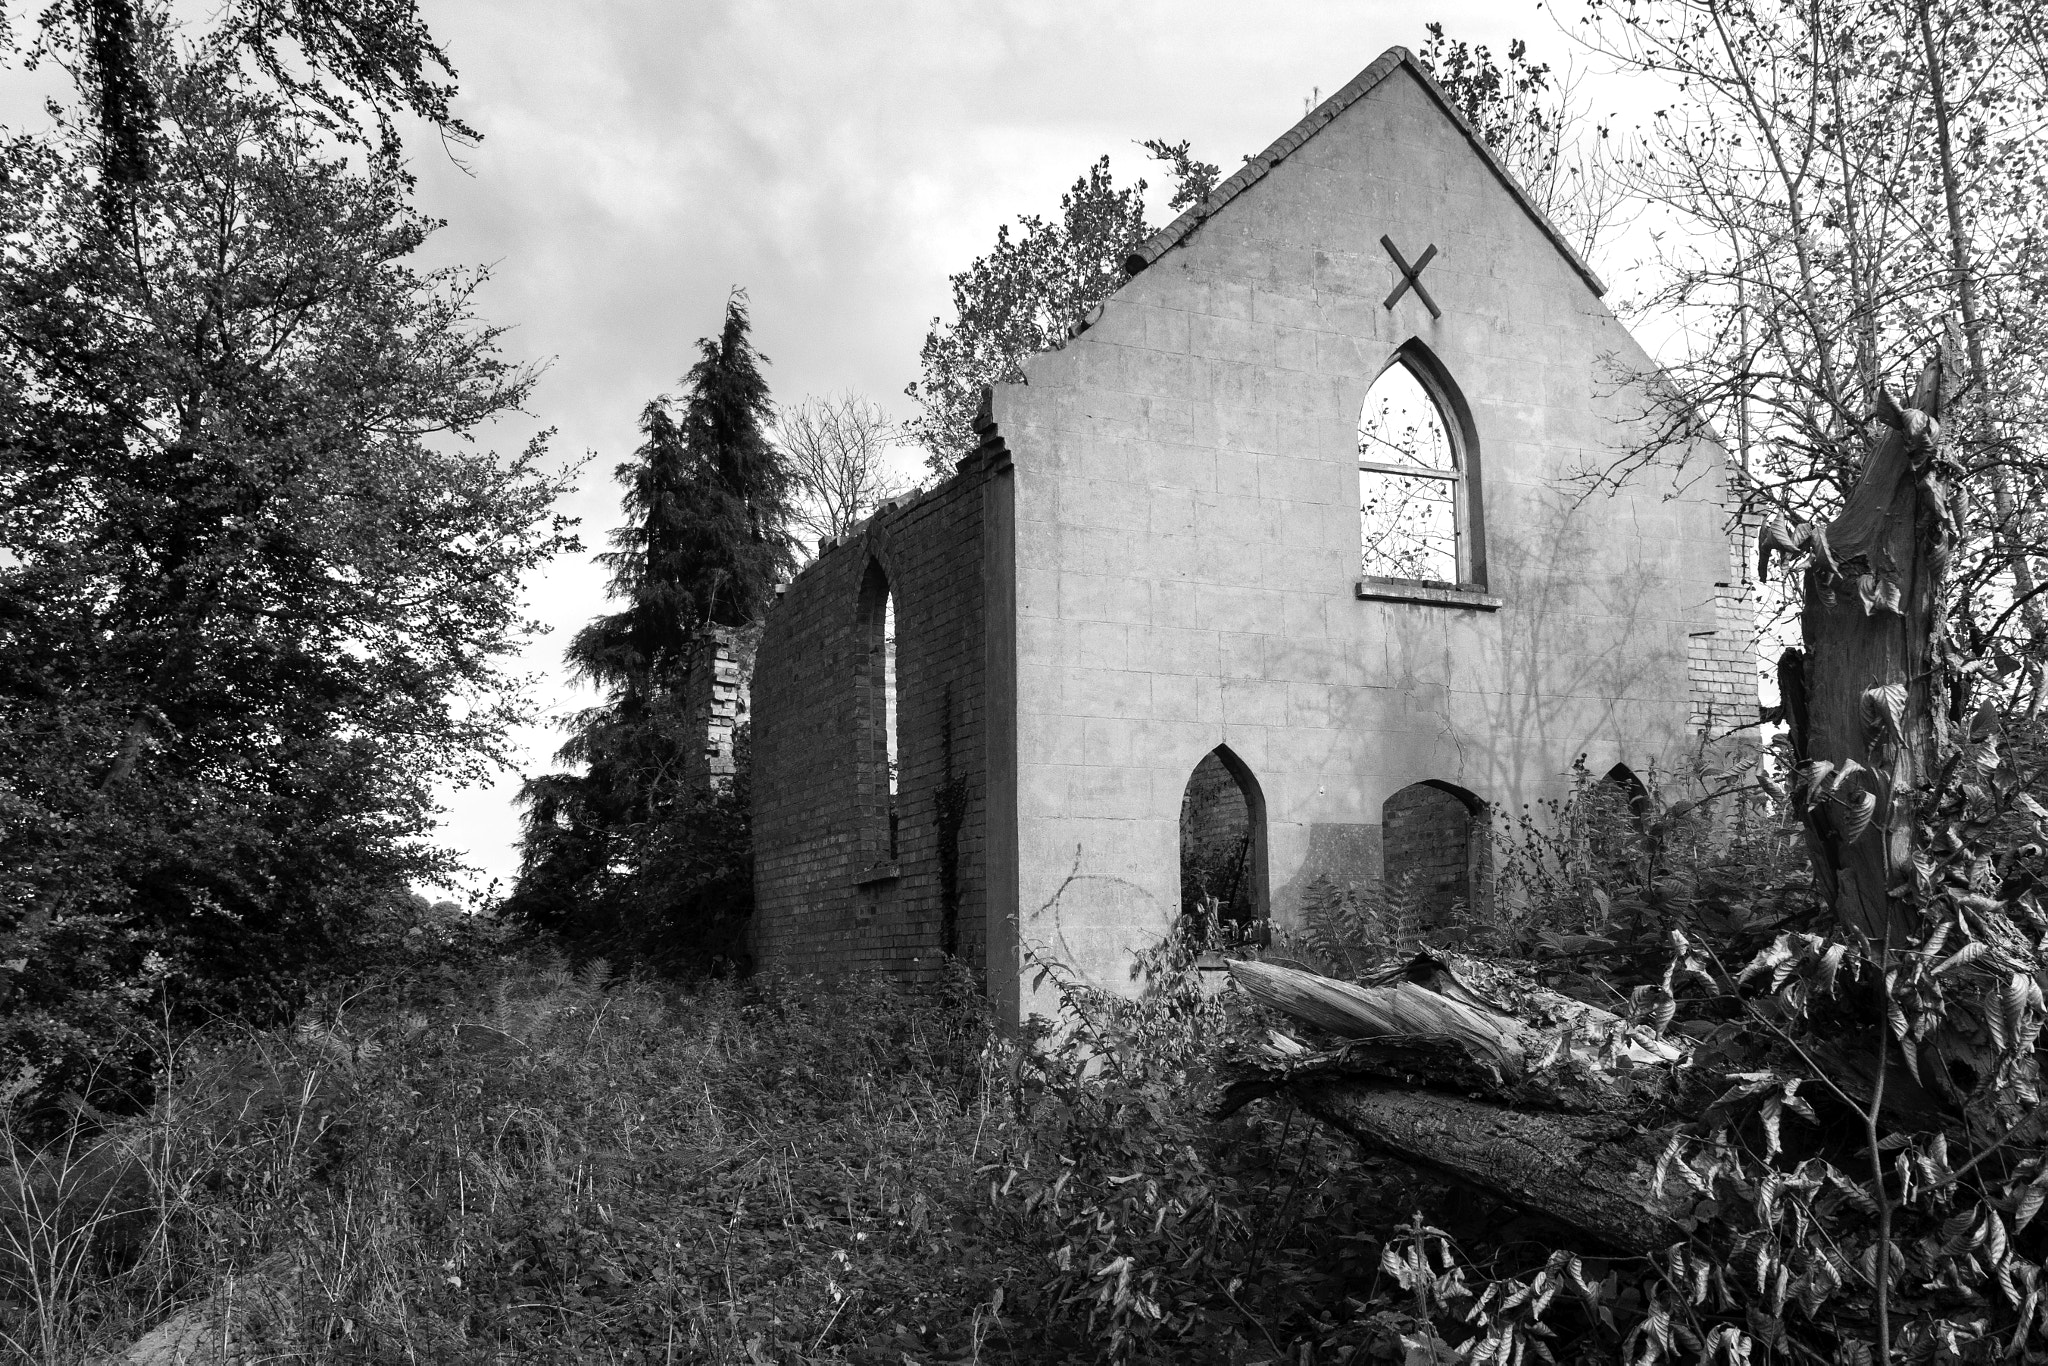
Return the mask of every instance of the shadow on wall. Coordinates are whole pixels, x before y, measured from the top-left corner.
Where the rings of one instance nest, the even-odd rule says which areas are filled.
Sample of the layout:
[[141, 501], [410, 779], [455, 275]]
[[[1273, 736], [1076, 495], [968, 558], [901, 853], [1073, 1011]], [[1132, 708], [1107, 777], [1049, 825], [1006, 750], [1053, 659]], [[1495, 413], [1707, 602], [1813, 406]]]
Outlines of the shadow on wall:
[[[1656, 643], [1652, 632], [1672, 617], [1665, 555], [1631, 532], [1619, 570], [1594, 579], [1583, 567], [1612, 558], [1613, 547], [1596, 544], [1629, 524], [1626, 507], [1581, 502], [1563, 491], [1523, 485], [1502, 492], [1507, 514], [1496, 518], [1491, 550], [1492, 591], [1507, 604], [1488, 624], [1467, 613], [1405, 613], [1392, 620], [1388, 643], [1390, 683], [1436, 709], [1439, 720], [1433, 770], [1452, 775], [1497, 803], [1514, 794], [1540, 794], [1556, 789], [1573, 758], [1621, 735], [1654, 750], [1656, 737], [1644, 733], [1658, 716], [1685, 715], [1685, 664], [1682, 646]], [[1668, 696], [1654, 691], [1658, 680], [1669, 682]], [[1663, 739], [1678, 741], [1682, 725]]]

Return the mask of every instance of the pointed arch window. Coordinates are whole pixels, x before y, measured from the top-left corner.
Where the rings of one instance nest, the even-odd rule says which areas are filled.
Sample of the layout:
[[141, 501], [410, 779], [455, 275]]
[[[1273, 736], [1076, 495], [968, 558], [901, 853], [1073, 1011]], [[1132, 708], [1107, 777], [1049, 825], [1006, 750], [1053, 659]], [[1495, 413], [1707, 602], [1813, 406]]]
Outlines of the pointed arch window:
[[880, 563], [870, 561], [861, 589], [854, 684], [857, 757], [856, 798], [859, 820], [860, 876], [892, 875], [899, 844], [899, 736], [898, 659], [894, 594]]
[[1441, 780], [1424, 780], [1399, 789], [1383, 802], [1381, 828], [1383, 885], [1394, 907], [1416, 916], [1417, 923], [1403, 927], [1404, 934], [1447, 926], [1490, 905], [1492, 874], [1489, 807], [1474, 793]]
[[1484, 559], [1479, 539], [1474, 454], [1462, 404], [1426, 351], [1413, 342], [1395, 355], [1369, 390], [1361, 410], [1357, 432], [1362, 574], [1369, 580], [1388, 580], [1451, 587], [1484, 587]]

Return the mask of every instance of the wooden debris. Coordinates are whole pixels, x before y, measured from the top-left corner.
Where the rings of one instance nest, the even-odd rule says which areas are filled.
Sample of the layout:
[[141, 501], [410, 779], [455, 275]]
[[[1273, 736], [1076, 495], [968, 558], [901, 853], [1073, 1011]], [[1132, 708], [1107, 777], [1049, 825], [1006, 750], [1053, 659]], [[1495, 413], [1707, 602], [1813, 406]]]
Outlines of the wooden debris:
[[1321, 1049], [1290, 1038], [1253, 1051], [1252, 1064], [1223, 1098], [1224, 1113], [1259, 1096], [1281, 1094], [1364, 1145], [1461, 1180], [1500, 1199], [1576, 1229], [1601, 1246], [1642, 1255], [1682, 1239], [1690, 1198], [1651, 1192], [1656, 1156], [1669, 1135], [1644, 1122], [1664, 1079], [1689, 1059], [1689, 1046], [1478, 959], [1429, 950], [1359, 985], [1276, 964], [1242, 961], [1230, 964], [1233, 981], [1259, 1002], [1342, 1040]]
[[1526, 1062], [1518, 1023], [1495, 1012], [1474, 1007], [1406, 981], [1391, 986], [1363, 987], [1291, 968], [1252, 961], [1232, 961], [1232, 978], [1256, 1000], [1343, 1038], [1371, 1038], [1385, 1036], [1440, 1036], [1457, 1040], [1506, 1071], [1521, 1073]]

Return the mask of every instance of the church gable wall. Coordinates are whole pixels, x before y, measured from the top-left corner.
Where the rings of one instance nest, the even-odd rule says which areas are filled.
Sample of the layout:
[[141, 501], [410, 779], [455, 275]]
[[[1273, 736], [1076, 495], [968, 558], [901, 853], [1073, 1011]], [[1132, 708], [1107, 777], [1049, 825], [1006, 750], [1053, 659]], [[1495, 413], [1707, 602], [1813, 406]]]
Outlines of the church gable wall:
[[[1620, 460], [1647, 402], [1623, 372], [1649, 363], [1570, 262], [1504, 188], [1415, 76], [1399, 69], [1126, 285], [1078, 339], [1027, 364], [1028, 384], [999, 388], [994, 411], [1015, 458], [1019, 932], [1026, 949], [1077, 964], [1104, 986], [1126, 987], [1129, 955], [1156, 941], [1178, 909], [1178, 814], [1191, 771], [1219, 743], [1241, 756], [1267, 794], [1272, 909], [1285, 921], [1315, 887], [1377, 879], [1383, 802], [1413, 781], [1446, 782], [1505, 813], [1558, 790], [1576, 754], [1605, 765], [1671, 763], [1689, 745], [1700, 641], [1728, 624], [1717, 607], [1731, 573], [1719, 452], [1702, 444], [1641, 477], [1618, 496], [1581, 499], [1569, 476]], [[1483, 586], [1461, 593], [1360, 595], [1357, 429], [1364, 394], [1398, 347], [1419, 341], [1463, 396], [1474, 436], [1473, 523], [1483, 537]], [[1419, 277], [1444, 314], [1433, 319], [1415, 290], [1384, 306], [1399, 277], [1382, 233], [1412, 262], [1432, 243], [1438, 252]]]

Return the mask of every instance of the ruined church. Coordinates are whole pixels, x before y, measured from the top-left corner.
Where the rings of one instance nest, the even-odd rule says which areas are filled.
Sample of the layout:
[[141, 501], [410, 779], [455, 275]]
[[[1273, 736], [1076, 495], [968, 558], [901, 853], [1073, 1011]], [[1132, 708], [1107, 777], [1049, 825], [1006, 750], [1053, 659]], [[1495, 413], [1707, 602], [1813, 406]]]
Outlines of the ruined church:
[[1033, 965], [1050, 962], [1103, 987], [1129, 990], [1132, 958], [1198, 912], [1255, 937], [1332, 888], [1401, 886], [1445, 917], [1487, 895], [1489, 816], [1562, 794], [1578, 755], [1598, 774], [1672, 770], [1700, 741], [1756, 720], [1756, 677], [1735, 474], [1710, 440], [1669, 447], [1618, 492], [1589, 493], [1575, 477], [1653, 442], [1652, 363], [1601, 300], [1605, 289], [1405, 50], [1392, 49], [1129, 257], [1123, 286], [983, 404], [976, 447], [950, 479], [882, 509], [787, 584], [766, 622], [751, 678], [757, 963], [791, 972], [932, 974], [951, 955], [974, 965], [1006, 1018], [1051, 1012]]

